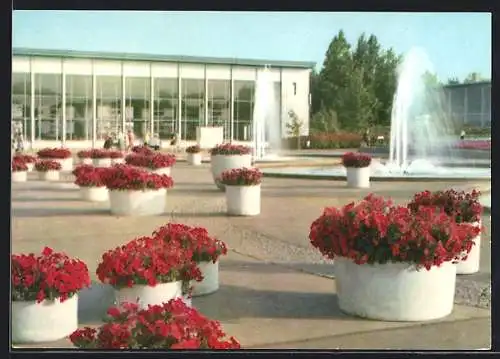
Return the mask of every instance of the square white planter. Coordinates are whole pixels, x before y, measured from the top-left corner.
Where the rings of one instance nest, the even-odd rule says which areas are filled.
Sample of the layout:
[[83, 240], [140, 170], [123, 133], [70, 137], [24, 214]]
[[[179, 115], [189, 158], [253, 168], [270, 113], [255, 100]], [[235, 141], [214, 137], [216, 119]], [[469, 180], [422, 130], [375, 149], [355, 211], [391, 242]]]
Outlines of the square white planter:
[[166, 189], [164, 188], [157, 190], [110, 190], [109, 195], [111, 214], [121, 216], [144, 216], [157, 215], [165, 213], [166, 201]]
[[93, 165], [96, 167], [110, 167], [112, 162], [111, 158], [94, 158], [93, 161]]
[[177, 282], [161, 283], [153, 287], [145, 285], [134, 285], [130, 288], [115, 289], [115, 296], [116, 304], [127, 302], [138, 303], [140, 307], [146, 309], [148, 305], [160, 305], [172, 299], [182, 297], [182, 281], [175, 281]]
[[39, 179], [45, 181], [59, 181], [60, 173], [60, 171], [56, 170], [50, 170], [48, 171], [39, 171], [38, 174]]
[[[479, 272], [480, 262], [480, 255], [481, 237], [481, 233], [473, 239], [474, 243], [470, 252], [465, 260], [461, 261], [457, 264], [457, 274], [461, 275], [464, 274], [473, 274]], [[477, 222], [473, 224], [478, 227], [481, 227], [481, 222]]]
[[370, 166], [367, 167], [360, 168], [348, 167], [346, 168], [347, 186], [353, 188], [370, 188]]
[[199, 296], [213, 293], [219, 289], [219, 260], [214, 263], [210, 261], [211, 262], [202, 262], [198, 264], [198, 268], [199, 267], [203, 276], [203, 280], [200, 282], [195, 281], [191, 281], [191, 286], [193, 287], [192, 296]]
[[13, 343], [32, 343], [49, 342], [59, 340], [69, 335], [77, 329], [78, 325], [77, 315], [78, 301], [78, 295], [74, 296], [61, 303], [58, 299], [51, 301], [45, 300], [39, 304], [34, 301], [12, 301], [12, 339]]
[[26, 182], [27, 180], [27, 172], [29, 171], [15, 171], [11, 172], [11, 181], [14, 182]]
[[81, 186], [80, 189], [81, 198], [86, 201], [95, 202], [104, 202], [109, 200], [109, 192], [107, 188], [103, 186], [104, 187], [87, 187]]
[[187, 153], [187, 163], [194, 166], [197, 166], [202, 164], [202, 154], [201, 152], [199, 153]]
[[227, 213], [231, 215], [252, 216], [259, 215], [261, 210], [261, 184], [253, 186], [230, 186], [226, 185], [225, 190], [227, 209]]

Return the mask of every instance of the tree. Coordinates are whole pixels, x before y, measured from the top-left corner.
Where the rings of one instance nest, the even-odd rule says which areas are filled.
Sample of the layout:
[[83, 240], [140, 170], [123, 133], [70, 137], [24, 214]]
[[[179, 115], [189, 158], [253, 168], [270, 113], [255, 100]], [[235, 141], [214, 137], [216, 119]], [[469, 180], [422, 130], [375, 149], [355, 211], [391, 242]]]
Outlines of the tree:
[[437, 87], [441, 85], [436, 73], [432, 73], [428, 71], [426, 71], [423, 75], [423, 80], [426, 86], [433, 87]]
[[478, 82], [483, 80], [483, 79], [480, 74], [476, 72], [471, 72], [473, 73], [468, 74], [464, 80], [463, 83], [473, 83]]
[[286, 123], [286, 127], [288, 131], [288, 134], [293, 137], [296, 138], [297, 142], [297, 149], [300, 149], [300, 138], [302, 130], [303, 125], [303, 121], [300, 120], [297, 115], [293, 110], [290, 110], [288, 114], [291, 119], [291, 122]]

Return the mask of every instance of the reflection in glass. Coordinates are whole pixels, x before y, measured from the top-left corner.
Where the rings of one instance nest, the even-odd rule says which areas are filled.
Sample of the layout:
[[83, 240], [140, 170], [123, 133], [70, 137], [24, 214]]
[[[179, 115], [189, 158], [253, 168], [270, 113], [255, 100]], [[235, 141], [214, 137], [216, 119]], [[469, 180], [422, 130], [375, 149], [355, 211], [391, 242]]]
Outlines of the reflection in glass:
[[22, 124], [23, 132], [23, 136], [25, 140], [31, 139], [31, 124], [30, 120], [31, 114], [31, 78], [29, 73], [12, 73], [12, 95], [11, 120], [17, 124], [15, 125]]
[[177, 120], [178, 112], [178, 82], [177, 78], [154, 78], [154, 108], [153, 131], [155, 135], [159, 135], [160, 139], [171, 139], [175, 133], [178, 133], [178, 124]]
[[204, 80], [192, 79], [182, 79], [182, 107], [181, 130], [181, 135], [183, 140], [196, 140], [196, 128], [199, 126], [204, 126]]
[[122, 128], [121, 106], [122, 86], [122, 78], [119, 76], [96, 76], [96, 95], [97, 107], [96, 120], [97, 140], [103, 140], [108, 134], [124, 132]]
[[239, 141], [252, 141], [252, 122], [254, 103], [255, 81], [234, 81], [234, 122], [233, 139]]
[[58, 74], [34, 74], [35, 98], [35, 136], [37, 140], [61, 140], [63, 135], [62, 132], [62, 118], [61, 114], [62, 102], [62, 75]]
[[91, 140], [92, 136], [92, 113], [93, 107], [92, 100], [92, 76], [88, 75], [66, 75], [66, 138], [69, 140]]
[[207, 120], [208, 126], [223, 126], [224, 130], [224, 138], [230, 138], [230, 80], [208, 80], [208, 95], [207, 93], [208, 101], [208, 118]]
[[125, 120], [128, 127], [132, 127], [135, 135], [144, 139], [145, 134], [150, 131], [150, 85], [151, 87], [150, 78], [131, 78], [125, 78], [125, 94], [126, 98], [125, 103]]

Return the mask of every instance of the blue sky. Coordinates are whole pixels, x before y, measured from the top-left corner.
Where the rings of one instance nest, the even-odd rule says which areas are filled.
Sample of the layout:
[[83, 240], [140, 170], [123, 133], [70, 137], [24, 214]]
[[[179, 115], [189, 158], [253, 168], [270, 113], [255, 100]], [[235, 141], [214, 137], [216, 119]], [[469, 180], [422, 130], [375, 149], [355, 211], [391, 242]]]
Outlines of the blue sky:
[[319, 68], [322, 64], [327, 47], [335, 34], [342, 28], [349, 42], [354, 43], [362, 32], [376, 34], [383, 47], [393, 47], [396, 52], [403, 53], [413, 46], [423, 47], [433, 63], [435, 71], [441, 80], [456, 76], [461, 79], [471, 72], [479, 72], [483, 77], [491, 78], [491, 13], [366, 13], [286, 12], [149, 12], [115, 11], [48, 11], [13, 11], [13, 47], [20, 47], [161, 54], [308, 61], [317, 62]]

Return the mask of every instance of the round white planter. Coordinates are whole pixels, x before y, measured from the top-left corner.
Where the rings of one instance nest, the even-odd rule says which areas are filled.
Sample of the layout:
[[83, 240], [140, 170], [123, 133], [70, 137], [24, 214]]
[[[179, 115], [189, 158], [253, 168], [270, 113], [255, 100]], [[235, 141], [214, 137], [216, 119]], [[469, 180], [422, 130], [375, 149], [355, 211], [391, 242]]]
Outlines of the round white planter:
[[197, 166], [202, 164], [202, 153], [200, 152], [198, 153], [187, 153], [187, 163], [191, 165]]
[[78, 308], [78, 296], [76, 294], [62, 303], [57, 299], [53, 301], [45, 300], [39, 304], [34, 301], [12, 301], [12, 343], [32, 343], [49, 342], [59, 340], [69, 335], [77, 329], [78, 325], [78, 320], [77, 316]]
[[[473, 274], [479, 272], [480, 258], [481, 234], [481, 233], [473, 239], [474, 243], [470, 252], [465, 260], [461, 261], [457, 264], [457, 274]], [[478, 227], [481, 227], [481, 222], [477, 222], [473, 224]]]
[[27, 172], [29, 171], [15, 171], [11, 172], [11, 181], [14, 182], [26, 182], [27, 180]]
[[347, 186], [353, 188], [370, 188], [370, 167], [369, 167], [360, 168], [348, 167], [346, 168]]
[[344, 312], [365, 318], [388, 321], [425, 321], [445, 317], [452, 312], [454, 302], [456, 275], [456, 265], [446, 261], [439, 267], [433, 266], [429, 271], [423, 268], [416, 271], [415, 266], [407, 263], [392, 263], [372, 265], [358, 265], [350, 260], [343, 258], [336, 258], [334, 262], [334, 270], [339, 307]]
[[215, 183], [219, 189], [223, 190], [225, 186], [217, 180], [223, 172], [227, 170], [246, 167], [247, 168], [252, 168], [252, 157], [251, 153], [246, 155], [219, 155], [211, 156], [211, 170], [213, 178]]
[[123, 164], [125, 163], [125, 159], [123, 158], [112, 158], [111, 161], [111, 165], [119, 164]]
[[161, 167], [163, 168], [159, 168], [151, 170], [151, 172], [161, 175], [166, 175], [171, 176], [171, 167]]
[[59, 181], [59, 179], [60, 171], [56, 170], [50, 170], [48, 171], [39, 171], [38, 174], [40, 180], [49, 181]]
[[167, 197], [165, 188], [157, 190], [110, 190], [109, 195], [111, 214], [122, 216], [146, 216], [163, 214], [165, 211]]
[[182, 297], [182, 281], [175, 281], [177, 282], [161, 283], [153, 287], [145, 285], [135, 285], [130, 288], [124, 288], [115, 290], [115, 296], [116, 304], [127, 302], [138, 303], [141, 308], [147, 308], [148, 305], [159, 305], [175, 298]]
[[93, 165], [93, 159], [91, 158], [80, 158], [80, 164], [85, 165]]
[[28, 168], [28, 172], [32, 172], [34, 169], [34, 163], [26, 163], [26, 164]]
[[73, 169], [73, 158], [71, 157], [63, 159], [56, 158], [52, 158], [48, 160], [59, 162], [61, 165], [61, 171], [72, 171]]
[[261, 184], [253, 186], [226, 186], [225, 190], [227, 210], [227, 214], [233, 215], [252, 216], [259, 215], [261, 210]]
[[81, 186], [80, 189], [81, 198], [86, 201], [97, 202], [101, 202], [108, 201], [109, 199], [109, 192], [107, 188], [105, 187], [87, 187]]
[[112, 162], [111, 158], [94, 158], [93, 161], [93, 165], [96, 167], [110, 167], [112, 163]]
[[214, 263], [210, 261], [211, 262], [202, 262], [198, 264], [199, 267], [203, 276], [203, 280], [200, 282], [194, 281], [190, 281], [193, 288], [192, 296], [197, 296], [209, 294], [214, 292], [219, 289], [219, 260]]

